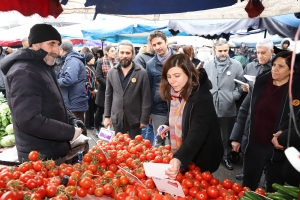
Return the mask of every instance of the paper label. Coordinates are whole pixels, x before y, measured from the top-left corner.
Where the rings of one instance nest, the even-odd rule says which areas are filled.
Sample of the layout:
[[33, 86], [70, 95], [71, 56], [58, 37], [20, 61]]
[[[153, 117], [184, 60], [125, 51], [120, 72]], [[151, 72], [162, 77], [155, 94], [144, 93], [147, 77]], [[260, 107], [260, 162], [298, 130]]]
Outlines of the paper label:
[[107, 141], [111, 141], [111, 140], [115, 135], [115, 131], [112, 131], [105, 128], [101, 128], [98, 135], [99, 139]]

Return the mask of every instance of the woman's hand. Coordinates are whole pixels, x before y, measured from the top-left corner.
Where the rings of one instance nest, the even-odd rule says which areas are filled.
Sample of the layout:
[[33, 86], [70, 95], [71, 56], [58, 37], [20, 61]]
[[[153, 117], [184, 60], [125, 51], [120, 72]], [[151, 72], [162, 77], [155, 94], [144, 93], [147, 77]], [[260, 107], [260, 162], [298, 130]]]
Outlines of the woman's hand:
[[170, 162], [169, 164], [171, 165], [171, 168], [168, 168], [165, 172], [165, 173], [168, 177], [170, 179], [175, 179], [179, 171], [181, 163], [181, 161], [176, 158], [173, 158]]
[[276, 131], [278, 132], [272, 135], [274, 136], [272, 140], [271, 140], [275, 148], [280, 150], [284, 150], [284, 146], [280, 145], [278, 141], [278, 138], [282, 132], [282, 130], [278, 130], [280, 131]]
[[232, 141], [231, 143], [233, 150], [233, 151], [238, 152], [239, 152], [240, 147], [240, 143], [236, 142], [237, 141]]
[[169, 126], [165, 125], [160, 125], [162, 126], [159, 126], [157, 130], [157, 134], [161, 136], [162, 140], [163, 139], [167, 137], [166, 134], [170, 129]]

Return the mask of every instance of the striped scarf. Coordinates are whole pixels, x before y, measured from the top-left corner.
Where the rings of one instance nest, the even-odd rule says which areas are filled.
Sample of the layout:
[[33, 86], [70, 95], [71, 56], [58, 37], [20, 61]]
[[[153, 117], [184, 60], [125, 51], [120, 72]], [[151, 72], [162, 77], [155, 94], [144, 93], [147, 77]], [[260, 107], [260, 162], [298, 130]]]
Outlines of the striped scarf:
[[178, 150], [182, 143], [182, 116], [185, 104], [186, 104], [186, 101], [182, 98], [180, 98], [176, 92], [171, 88], [171, 91], [172, 99], [170, 103], [169, 123], [170, 129], [170, 139], [172, 153]]
[[107, 76], [108, 72], [112, 67], [118, 63], [118, 61], [117, 60], [113, 58], [114, 59], [110, 59], [106, 56], [105, 55], [102, 59], [102, 65], [103, 77], [106, 81], [107, 80]]

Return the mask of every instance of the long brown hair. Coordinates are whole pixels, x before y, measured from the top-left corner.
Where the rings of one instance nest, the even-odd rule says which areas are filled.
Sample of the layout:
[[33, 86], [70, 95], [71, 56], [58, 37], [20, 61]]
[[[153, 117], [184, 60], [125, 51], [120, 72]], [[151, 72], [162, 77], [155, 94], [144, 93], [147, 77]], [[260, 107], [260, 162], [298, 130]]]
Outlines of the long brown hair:
[[192, 91], [193, 87], [199, 84], [199, 73], [195, 68], [193, 64], [190, 60], [188, 56], [184, 54], [178, 54], [170, 56], [163, 66], [161, 79], [160, 86], [160, 95], [162, 99], [162, 100], [167, 101], [172, 99], [170, 91], [171, 87], [167, 79], [167, 74], [170, 68], [174, 67], [178, 67], [182, 69], [184, 73], [188, 76], [188, 80], [187, 82], [180, 92], [180, 96], [184, 99], [187, 100]]
[[193, 46], [189, 45], [185, 46], [182, 48], [182, 49], [184, 53], [184, 54], [188, 55], [189, 58], [194, 58], [194, 51]]

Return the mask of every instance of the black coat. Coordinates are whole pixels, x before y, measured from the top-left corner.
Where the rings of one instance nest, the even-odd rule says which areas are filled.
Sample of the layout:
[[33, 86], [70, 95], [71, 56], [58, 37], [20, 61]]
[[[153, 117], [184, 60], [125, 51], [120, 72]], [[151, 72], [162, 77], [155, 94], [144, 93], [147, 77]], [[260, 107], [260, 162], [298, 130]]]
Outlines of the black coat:
[[[241, 151], [245, 154], [247, 150], [247, 147], [249, 143], [249, 138], [251, 135], [253, 128], [251, 123], [254, 119], [254, 110], [257, 102], [261, 96], [262, 93], [268, 80], [271, 75], [271, 71], [269, 70], [262, 73], [261, 75], [257, 76], [253, 90], [250, 90], [249, 93], [243, 102], [239, 110], [238, 116], [232, 132], [230, 138], [231, 141], [235, 141], [241, 143]], [[288, 106], [289, 101], [288, 92], [288, 84], [284, 87], [284, 92], [282, 97], [277, 119], [273, 132], [275, 133], [279, 130], [284, 130], [288, 128], [289, 104]], [[300, 100], [300, 88], [299, 77], [295, 76], [293, 80], [293, 98]], [[273, 148], [273, 155], [271, 160], [276, 161], [285, 160], [285, 156], [283, 151]], [[300, 109], [300, 105], [293, 107], [296, 111]]]
[[7, 98], [9, 106], [11, 111], [18, 154], [19, 161], [28, 160], [28, 155], [33, 149], [44, 155], [48, 159], [57, 159], [66, 155], [70, 149], [70, 142], [74, 136], [75, 128], [69, 124], [74, 116], [67, 111], [54, 72], [53, 67], [48, 66], [43, 60], [47, 53], [41, 49], [37, 51], [29, 49], [22, 49], [5, 57], [0, 64], [1, 69], [6, 76]]
[[221, 162], [223, 155], [223, 147], [221, 134], [215, 109], [213, 103], [213, 97], [209, 90], [211, 87], [211, 83], [208, 79], [205, 70], [201, 68], [200, 83], [193, 91], [186, 103], [184, 109], [182, 119], [182, 134], [183, 141], [181, 146], [175, 153], [173, 157], [180, 160], [184, 167], [186, 167], [192, 162], [193, 162], [200, 167], [201, 171], [209, 171], [212, 173], [217, 170]]

